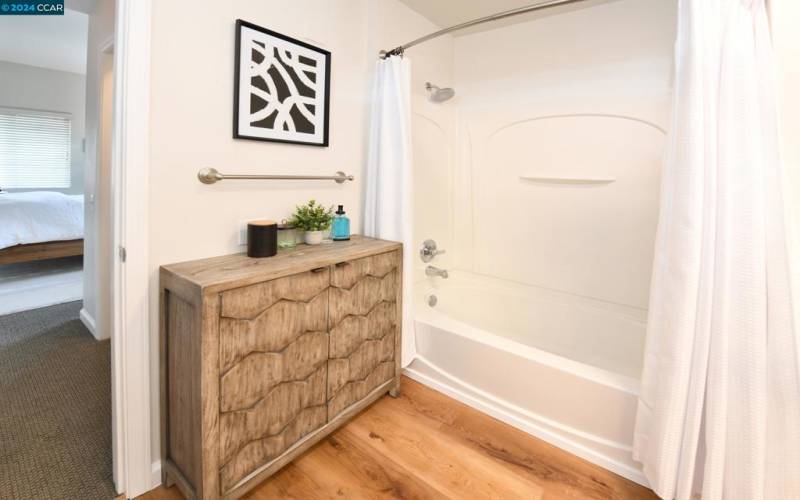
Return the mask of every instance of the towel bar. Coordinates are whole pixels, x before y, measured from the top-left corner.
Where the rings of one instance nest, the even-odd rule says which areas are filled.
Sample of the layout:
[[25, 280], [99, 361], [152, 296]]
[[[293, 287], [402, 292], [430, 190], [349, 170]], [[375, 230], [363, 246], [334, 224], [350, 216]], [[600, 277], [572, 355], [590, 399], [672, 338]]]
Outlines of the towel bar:
[[337, 171], [335, 175], [331, 176], [315, 176], [293, 175], [250, 175], [228, 174], [223, 174], [213, 168], [206, 167], [199, 170], [197, 176], [200, 182], [207, 184], [213, 184], [222, 180], [332, 180], [340, 184], [346, 181], [354, 181], [354, 175], [348, 175], [341, 171]]

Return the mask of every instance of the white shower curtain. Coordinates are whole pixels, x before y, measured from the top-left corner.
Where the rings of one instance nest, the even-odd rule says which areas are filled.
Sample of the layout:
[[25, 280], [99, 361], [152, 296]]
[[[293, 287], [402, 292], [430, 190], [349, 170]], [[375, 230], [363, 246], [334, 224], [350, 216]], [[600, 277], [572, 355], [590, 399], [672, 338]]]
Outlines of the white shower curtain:
[[699, 492], [704, 500], [800, 499], [800, 356], [792, 311], [785, 193], [778, 152], [771, 44], [764, 0], [680, 0], [672, 126], [663, 178], [661, 208], [653, 274], [645, 364], [635, 432], [634, 457], [641, 462], [653, 489], [663, 498], [686, 499]]
[[413, 216], [412, 197], [412, 154], [410, 84], [410, 61], [406, 58], [394, 56], [386, 59], [379, 59], [376, 66], [369, 151], [366, 175], [365, 235], [374, 237], [402, 242], [404, 246], [403, 273], [403, 313], [402, 363], [405, 367], [414, 358], [415, 350], [413, 319], [411, 315], [413, 254], [412, 243]]

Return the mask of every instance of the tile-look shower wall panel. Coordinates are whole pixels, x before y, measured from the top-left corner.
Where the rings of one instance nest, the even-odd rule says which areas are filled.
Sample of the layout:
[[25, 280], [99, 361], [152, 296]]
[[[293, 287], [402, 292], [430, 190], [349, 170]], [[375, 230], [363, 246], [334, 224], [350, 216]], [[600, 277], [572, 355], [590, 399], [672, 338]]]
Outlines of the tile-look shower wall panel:
[[[459, 90], [459, 135], [455, 211], [471, 215], [456, 226], [456, 246], [465, 251], [459, 253], [459, 266], [484, 274], [646, 309], [659, 198], [660, 168], [668, 123], [676, 2], [656, 0], [619, 0], [566, 11], [557, 10], [536, 20], [456, 38], [456, 84]], [[530, 180], [523, 177], [563, 177], [561, 183]]]

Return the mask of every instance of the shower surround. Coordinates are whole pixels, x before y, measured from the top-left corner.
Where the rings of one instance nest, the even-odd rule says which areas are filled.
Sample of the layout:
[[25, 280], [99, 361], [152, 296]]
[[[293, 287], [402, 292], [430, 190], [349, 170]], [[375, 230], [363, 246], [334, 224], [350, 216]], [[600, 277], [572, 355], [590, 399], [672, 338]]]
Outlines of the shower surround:
[[[438, 51], [412, 50], [412, 103], [415, 193], [414, 250], [430, 237], [448, 252], [431, 263], [451, 271], [449, 280], [424, 277], [424, 263], [415, 261], [415, 296], [416, 358], [406, 371], [410, 376], [586, 459], [643, 484], [647, 483], [631, 453], [636, 402], [638, 395], [658, 206], [661, 157], [668, 127], [676, 4], [654, 0], [619, 0], [536, 14], [533, 20], [439, 40]], [[455, 97], [439, 104], [426, 99], [425, 80], [455, 88]], [[451, 44], [452, 61], [442, 61], [447, 44]], [[433, 293], [439, 304], [431, 308], [427, 299]]]

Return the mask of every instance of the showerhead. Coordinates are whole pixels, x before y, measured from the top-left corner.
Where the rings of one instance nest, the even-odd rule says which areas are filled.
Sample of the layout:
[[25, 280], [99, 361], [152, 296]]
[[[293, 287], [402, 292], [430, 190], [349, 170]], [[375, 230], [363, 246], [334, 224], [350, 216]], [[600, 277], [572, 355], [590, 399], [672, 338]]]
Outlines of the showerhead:
[[429, 92], [429, 100], [433, 102], [440, 103], [446, 101], [450, 99], [455, 96], [455, 91], [451, 88], [441, 88], [426, 81], [426, 88]]

